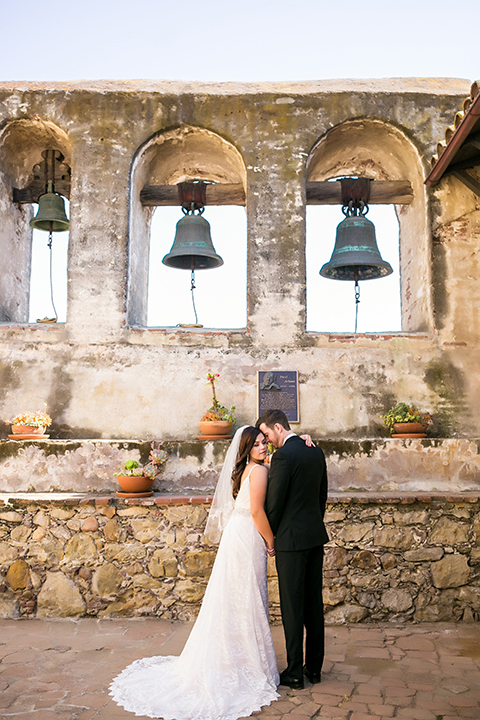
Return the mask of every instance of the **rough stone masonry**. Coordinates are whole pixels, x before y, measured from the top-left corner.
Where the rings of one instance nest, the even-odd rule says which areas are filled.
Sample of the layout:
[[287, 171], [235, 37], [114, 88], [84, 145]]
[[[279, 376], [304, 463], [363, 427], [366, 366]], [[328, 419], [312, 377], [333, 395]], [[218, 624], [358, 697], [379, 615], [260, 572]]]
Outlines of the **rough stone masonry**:
[[[186, 620], [196, 617], [217, 550], [203, 539], [203, 529], [209, 506], [205, 498], [192, 499], [193, 504], [179, 498], [158, 497], [139, 501], [55, 497], [48, 500], [35, 496], [14, 500], [0, 512], [0, 567], [4, 578], [0, 587], [0, 617], [117, 617], [148, 616]], [[366, 621], [474, 621], [480, 618], [480, 519], [478, 494], [447, 498], [422, 495], [405, 498], [372, 495], [362, 498], [332, 496], [327, 508], [327, 525], [331, 540], [326, 549], [324, 595], [327, 624]], [[279, 597], [274, 562], [269, 559], [268, 574], [271, 620], [279, 621]]]

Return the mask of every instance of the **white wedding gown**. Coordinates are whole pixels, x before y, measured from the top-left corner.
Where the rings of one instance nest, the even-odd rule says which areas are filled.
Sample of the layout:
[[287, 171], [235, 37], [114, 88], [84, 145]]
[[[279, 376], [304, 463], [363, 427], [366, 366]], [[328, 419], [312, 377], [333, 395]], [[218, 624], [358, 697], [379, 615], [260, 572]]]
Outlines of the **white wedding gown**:
[[110, 693], [118, 704], [134, 714], [167, 720], [236, 720], [249, 715], [279, 697], [276, 688], [279, 682], [275, 653], [269, 625], [265, 542], [255, 527], [250, 511], [250, 473], [241, 486], [233, 512], [224, 530], [199, 615], [180, 656], [156, 656], [135, 661], [113, 681]]

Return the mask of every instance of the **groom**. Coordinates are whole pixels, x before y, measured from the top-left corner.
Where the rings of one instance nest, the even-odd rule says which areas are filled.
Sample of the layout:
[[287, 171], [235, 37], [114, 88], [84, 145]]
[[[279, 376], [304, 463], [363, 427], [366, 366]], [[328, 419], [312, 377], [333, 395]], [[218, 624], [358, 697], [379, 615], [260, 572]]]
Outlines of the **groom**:
[[[275, 537], [276, 562], [279, 585], [282, 620], [285, 634], [287, 655], [287, 668], [280, 674], [280, 683], [299, 690], [304, 687], [303, 674], [312, 683], [320, 682], [324, 651], [324, 624], [322, 590], [322, 579], [324, 544], [329, 540], [323, 521], [327, 496], [327, 474], [323, 451], [317, 447], [308, 447], [303, 440], [291, 431], [286, 415], [280, 410], [266, 410], [257, 421], [256, 426], [274, 446], [278, 450], [273, 454], [265, 504], [266, 513]], [[305, 664], [303, 660], [303, 644], [304, 626], [306, 631]]]

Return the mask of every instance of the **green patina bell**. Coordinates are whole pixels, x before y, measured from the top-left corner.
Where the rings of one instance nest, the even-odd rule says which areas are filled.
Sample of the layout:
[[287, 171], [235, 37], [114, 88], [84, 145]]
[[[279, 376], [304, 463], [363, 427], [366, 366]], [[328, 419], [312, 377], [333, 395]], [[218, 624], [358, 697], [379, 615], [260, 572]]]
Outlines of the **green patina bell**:
[[30, 226], [35, 229], [50, 232], [60, 232], [69, 230], [69, 221], [65, 212], [65, 206], [63, 197], [53, 192], [48, 192], [40, 196], [38, 203], [38, 210], [36, 215], [30, 222]]
[[391, 265], [382, 259], [377, 245], [374, 224], [362, 215], [347, 216], [337, 227], [335, 246], [330, 261], [322, 266], [320, 273], [323, 277], [338, 280], [344, 280], [353, 281], [374, 279], [385, 277], [393, 272]]
[[162, 260], [163, 264], [174, 268], [192, 270], [217, 268], [223, 265], [223, 259], [216, 253], [212, 242], [209, 222], [200, 216], [192, 214], [186, 215], [177, 222], [174, 242], [170, 251]]

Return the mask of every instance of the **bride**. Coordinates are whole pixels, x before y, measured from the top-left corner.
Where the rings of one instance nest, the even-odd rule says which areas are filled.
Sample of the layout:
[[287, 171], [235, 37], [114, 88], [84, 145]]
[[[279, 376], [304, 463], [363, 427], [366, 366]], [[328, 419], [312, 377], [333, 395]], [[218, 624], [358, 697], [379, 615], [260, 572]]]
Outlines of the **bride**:
[[205, 530], [206, 537], [212, 542], [221, 540], [212, 572], [198, 617], [185, 646], [180, 656], [156, 656], [135, 661], [113, 681], [110, 693], [118, 704], [134, 714], [167, 720], [233, 720], [248, 716], [279, 697], [276, 688], [279, 682], [275, 653], [269, 624], [266, 563], [268, 554], [274, 556], [274, 538], [264, 510], [268, 471], [263, 464], [267, 453], [267, 443], [263, 434], [253, 427], [245, 426], [237, 431], [229, 448], [219, 479]]

